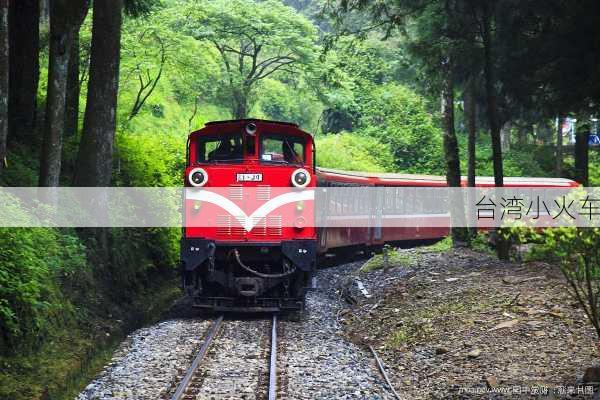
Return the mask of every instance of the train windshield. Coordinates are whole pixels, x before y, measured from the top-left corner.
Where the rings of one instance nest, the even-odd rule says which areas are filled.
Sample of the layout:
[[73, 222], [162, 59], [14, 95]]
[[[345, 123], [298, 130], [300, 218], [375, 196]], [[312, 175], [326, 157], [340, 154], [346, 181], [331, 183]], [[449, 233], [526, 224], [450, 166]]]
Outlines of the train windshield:
[[197, 162], [201, 163], [222, 162], [241, 162], [243, 159], [243, 154], [242, 135], [239, 133], [234, 133], [230, 134], [226, 134], [199, 136], [197, 142]]
[[298, 164], [304, 164], [305, 160], [305, 138], [286, 135], [272, 134], [261, 135], [260, 157], [261, 161], [277, 163]]

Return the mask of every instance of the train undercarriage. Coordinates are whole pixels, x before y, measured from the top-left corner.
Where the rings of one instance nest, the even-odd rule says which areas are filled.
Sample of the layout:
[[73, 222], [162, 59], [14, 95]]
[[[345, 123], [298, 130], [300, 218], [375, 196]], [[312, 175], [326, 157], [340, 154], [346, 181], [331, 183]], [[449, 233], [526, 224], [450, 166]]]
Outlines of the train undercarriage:
[[294, 240], [277, 243], [222, 243], [201, 239], [183, 239], [181, 249], [183, 286], [187, 294], [193, 299], [195, 307], [215, 311], [267, 312], [303, 310], [306, 291], [313, 286], [312, 280], [316, 266], [316, 240]]

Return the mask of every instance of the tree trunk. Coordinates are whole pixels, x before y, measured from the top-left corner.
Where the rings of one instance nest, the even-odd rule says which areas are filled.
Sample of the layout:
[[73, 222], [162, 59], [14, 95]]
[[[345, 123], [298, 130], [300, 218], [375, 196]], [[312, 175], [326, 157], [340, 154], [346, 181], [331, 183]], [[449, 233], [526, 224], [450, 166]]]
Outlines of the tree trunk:
[[79, 29], [74, 32], [70, 53], [67, 82], [66, 95], [66, 104], [65, 125], [64, 132], [66, 136], [75, 136], [78, 130], [79, 105], [80, 89], [79, 76], [80, 70], [79, 65], [80, 61], [79, 48]]
[[575, 180], [583, 186], [588, 186], [588, 165], [589, 135], [590, 129], [589, 120], [586, 118], [578, 119], [577, 124], [574, 150], [575, 166]]
[[233, 104], [233, 109], [234, 119], [243, 119], [247, 117], [247, 97], [246, 93], [242, 90], [234, 94], [233, 99], [234, 97]]
[[9, 73], [10, 77], [9, 88], [9, 132], [14, 135], [23, 135], [30, 138], [34, 137], [34, 131], [36, 116], [36, 105], [39, 75], [39, 0], [14, 0], [11, 5], [9, 19], [10, 63]]
[[[477, 108], [475, 94], [475, 87], [473, 79], [471, 77], [467, 82], [464, 94], [464, 110], [465, 124], [468, 132], [467, 155], [467, 187], [475, 187], [476, 179], [476, 141], [477, 131], [476, 120]], [[468, 236], [476, 236], [478, 228], [474, 227], [469, 229], [470, 235]], [[470, 198], [468, 200], [468, 204], [473, 204], [474, 199]]]
[[72, 47], [74, 33], [79, 30], [83, 15], [87, 9], [87, 0], [51, 0], [50, 5], [50, 42], [49, 63], [48, 84], [44, 130], [44, 137], [41, 155], [39, 182], [39, 186], [59, 186], [61, 166], [62, 144], [63, 132], [65, 125], [66, 97], [70, 52]]
[[[443, 77], [441, 99], [441, 103], [444, 152], [446, 164], [446, 179], [448, 187], [461, 187], [461, 179], [459, 152], [457, 139], [455, 131], [454, 108], [454, 88], [450, 58], [446, 57], [442, 64], [442, 73]], [[464, 225], [464, 204], [461, 197], [451, 195], [450, 199], [452, 223], [452, 230], [451, 230], [454, 247], [464, 242], [467, 237], [464, 227], [457, 227], [457, 225]]]
[[477, 108], [475, 97], [475, 88], [473, 80], [469, 79], [465, 92], [464, 99], [464, 104], [465, 124], [467, 128], [468, 136], [467, 153], [468, 151], [468, 166], [467, 177], [469, 187], [475, 187], [475, 177], [476, 171], [475, 167], [476, 161], [476, 139], [477, 133], [476, 118]]
[[556, 171], [555, 171], [557, 178], [562, 176], [563, 152], [563, 143], [562, 126], [564, 122], [564, 117], [561, 113], [557, 118], [556, 141]]
[[9, 24], [8, 20], [9, 6], [9, 0], [0, 0], [0, 173], [3, 169], [5, 164], [6, 156], [8, 128], [8, 108], [9, 86]]
[[117, 97], [119, 77], [120, 41], [120, 32], [122, 17], [123, 0], [93, 1], [93, 19], [90, 70], [86, 108], [84, 117], [83, 132], [77, 160], [74, 182], [75, 186], [109, 186], [111, 181], [117, 106]]
[[511, 133], [512, 128], [512, 124], [510, 122], [507, 122], [501, 127], [500, 131], [501, 143], [501, 148], [503, 153], [510, 151]]
[[[492, 26], [492, 13], [490, 1], [482, 1], [482, 38], [484, 50], [484, 70], [485, 88], [487, 100], [487, 105], [486, 109], [491, 138], [494, 175], [495, 187], [503, 187], [503, 168], [501, 139], [495, 83], [495, 77], [493, 63], [492, 38], [491, 34]], [[501, 229], [497, 229], [494, 233], [496, 236], [496, 249], [498, 258], [502, 260], [509, 260], [511, 243], [504, 239]]]
[[503, 186], [503, 168], [500, 129], [498, 117], [497, 100], [495, 85], [495, 76], [493, 68], [492, 42], [491, 31], [491, 12], [489, 2], [483, 1], [483, 29], [482, 36], [484, 48], [484, 66], [485, 86], [487, 101], [487, 115], [490, 131], [492, 144], [493, 162], [495, 185], [499, 187]]

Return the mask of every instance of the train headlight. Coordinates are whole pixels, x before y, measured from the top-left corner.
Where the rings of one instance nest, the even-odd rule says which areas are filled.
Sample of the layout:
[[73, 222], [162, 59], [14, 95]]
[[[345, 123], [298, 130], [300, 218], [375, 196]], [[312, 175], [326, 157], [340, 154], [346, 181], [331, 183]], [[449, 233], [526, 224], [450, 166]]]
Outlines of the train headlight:
[[200, 187], [205, 185], [206, 184], [208, 179], [208, 175], [206, 171], [202, 168], [193, 168], [189, 173], [188, 175], [188, 179], [191, 185], [196, 187]]
[[247, 134], [253, 136], [256, 134], [257, 128], [256, 124], [252, 123], [248, 123], [245, 128]]
[[305, 187], [310, 183], [311, 179], [310, 173], [306, 170], [302, 168], [299, 168], [294, 171], [291, 178], [292, 182], [293, 185], [300, 188], [304, 188]]

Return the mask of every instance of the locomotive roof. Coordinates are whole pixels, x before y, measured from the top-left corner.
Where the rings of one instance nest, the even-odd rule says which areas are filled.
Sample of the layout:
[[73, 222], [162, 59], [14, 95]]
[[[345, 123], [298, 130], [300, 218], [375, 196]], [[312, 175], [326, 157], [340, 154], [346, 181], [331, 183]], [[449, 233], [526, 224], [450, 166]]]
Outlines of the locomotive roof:
[[274, 124], [279, 124], [283, 125], [292, 126], [298, 128], [299, 126], [298, 124], [290, 122], [277, 121], [261, 119], [251, 118], [249, 119], [239, 119], [229, 120], [213, 121], [205, 123], [205, 126], [209, 126], [213, 125], [233, 123], [246, 122], [258, 122]]

